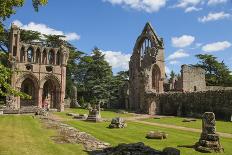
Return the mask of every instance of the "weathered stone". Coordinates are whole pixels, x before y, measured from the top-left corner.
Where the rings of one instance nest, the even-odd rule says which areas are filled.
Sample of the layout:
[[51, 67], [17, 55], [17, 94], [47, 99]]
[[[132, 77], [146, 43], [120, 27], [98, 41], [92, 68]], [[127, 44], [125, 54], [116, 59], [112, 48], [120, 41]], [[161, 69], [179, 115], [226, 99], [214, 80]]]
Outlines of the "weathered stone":
[[213, 152], [223, 152], [224, 150], [220, 144], [219, 136], [220, 135], [216, 134], [216, 126], [215, 128], [216, 122], [214, 113], [210, 112], [205, 112], [202, 119], [202, 131], [201, 136], [199, 140], [195, 145], [195, 149], [200, 152], [206, 152], [204, 153]]
[[198, 120], [195, 119], [185, 119], [181, 122], [194, 122]]
[[82, 120], [86, 120], [88, 116], [87, 114], [78, 114], [80, 115], [76, 115], [76, 116], [72, 118]]
[[[140, 111], [147, 112], [154, 115], [157, 107], [150, 107], [150, 105], [146, 105], [144, 104], [145, 96], [144, 97], [145, 92], [150, 91], [157, 93], [162, 93], [164, 89], [163, 90], [163, 85], [165, 77], [164, 51], [163, 39], [157, 36], [155, 32], [150, 23], [146, 23], [146, 24], [141, 34], [137, 39], [134, 48], [129, 64], [129, 103], [130, 109], [134, 109]], [[149, 110], [148, 106], [151, 108]]]
[[157, 132], [153, 131], [151, 131], [147, 133], [146, 138], [151, 139], [166, 139], [168, 135], [169, 134], [164, 133], [166, 132], [155, 131]]
[[78, 117], [80, 115], [76, 113], [66, 113], [67, 117], [68, 116]]
[[163, 149], [163, 154], [161, 155], [180, 155], [180, 150], [179, 150], [175, 148], [168, 147]]
[[42, 108], [38, 108], [36, 112], [35, 111], [35, 115], [39, 115], [46, 116], [47, 118], [48, 114], [48, 111]]
[[100, 109], [100, 103], [96, 108], [96, 104], [93, 109], [92, 107], [90, 108], [89, 109], [89, 114], [86, 120], [89, 121], [95, 122], [99, 122], [102, 121], [100, 111], [101, 107]]
[[110, 144], [108, 143], [103, 142], [97, 139], [89, 134], [82, 132], [75, 128], [67, 124], [62, 123], [55, 120], [50, 119], [50, 118], [45, 117], [40, 119], [42, 119], [42, 123], [43, 121], [47, 127], [48, 128], [50, 128], [59, 130], [59, 136], [56, 137], [52, 137], [53, 140], [58, 143], [79, 143], [83, 144], [83, 145], [87, 151], [91, 151], [95, 150], [104, 149], [110, 146]]
[[9, 61], [11, 68], [12, 72], [11, 85], [15, 88], [13, 89], [21, 90], [31, 96], [32, 98], [28, 100], [23, 99], [18, 96], [9, 96], [7, 99], [7, 108], [6, 113], [15, 112], [17, 109], [20, 114], [24, 111], [19, 109], [25, 106], [37, 106], [48, 109], [53, 108], [57, 109], [60, 111], [64, 111], [64, 103], [66, 79], [66, 70], [67, 62], [69, 55], [69, 49], [61, 45], [58, 47], [50, 47], [41, 43], [31, 41], [30, 43], [25, 43], [21, 41], [20, 36], [20, 28], [13, 24], [12, 24], [10, 32], [9, 51]]
[[0, 109], [0, 115], [3, 115], [3, 109]]
[[144, 145], [144, 143], [140, 142], [139, 143], [125, 144], [119, 144], [118, 146], [114, 147], [107, 148], [99, 152], [94, 154], [98, 155], [162, 155], [162, 152], [154, 149], [148, 146]]
[[109, 128], [123, 128], [127, 127], [127, 125], [124, 120], [124, 119], [120, 117], [115, 117], [117, 118], [113, 118], [110, 125], [109, 124]]

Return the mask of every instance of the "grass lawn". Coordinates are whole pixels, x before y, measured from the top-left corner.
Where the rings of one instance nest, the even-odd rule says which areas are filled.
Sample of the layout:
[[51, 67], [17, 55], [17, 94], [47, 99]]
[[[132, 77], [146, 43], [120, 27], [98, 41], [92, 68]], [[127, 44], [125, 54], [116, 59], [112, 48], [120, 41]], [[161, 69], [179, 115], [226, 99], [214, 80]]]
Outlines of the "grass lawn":
[[[197, 121], [193, 122], [182, 122], [184, 118], [180, 117], [163, 117], [165, 118], [157, 119], [152, 118], [146, 119], [144, 119], [144, 121], [151, 122], [166, 124], [168, 124], [180, 126], [186, 127], [193, 128], [201, 129], [202, 125], [202, 123], [201, 119], [197, 119]], [[232, 122], [216, 121], [216, 130], [219, 132], [223, 132], [232, 134]]]
[[54, 130], [47, 129], [42, 126], [38, 119], [33, 119], [32, 116], [20, 116], [14, 115], [12, 116], [0, 116], [0, 155], [87, 155], [83, 150], [82, 145], [76, 144], [57, 144], [50, 140], [50, 136], [58, 135]]
[[[101, 116], [104, 118], [108, 118], [121, 117], [125, 118], [126, 117], [133, 117], [134, 115], [130, 113], [125, 114], [117, 113], [116, 114], [115, 110], [108, 110], [106, 111], [101, 111]], [[70, 109], [66, 109], [65, 112], [56, 112], [57, 115], [64, 117], [67, 115], [65, 114], [70, 112], [71, 113], [85, 114], [87, 114], [90, 112], [86, 109], [82, 109], [78, 108], [75, 109], [74, 108]], [[65, 117], [68, 118], [72, 118], [69, 116]]]
[[[170, 129], [159, 127], [132, 122], [128, 122], [128, 127], [124, 129], [110, 129], [106, 127], [109, 125], [109, 122], [95, 123], [88, 122], [82, 121], [72, 120], [70, 121], [66, 121], [66, 123], [71, 125], [76, 128], [77, 128], [82, 131], [89, 133], [99, 139], [109, 143], [113, 145], [116, 145], [120, 143], [127, 143], [144, 142], [145, 144], [150, 146], [156, 149], [161, 150], [166, 147], [176, 147], [179, 145], [192, 145], [196, 143], [198, 141], [200, 134], [198, 133], [189, 132], [176, 130], [174, 129]], [[164, 140], [150, 140], [145, 138], [146, 133], [151, 130], [155, 130], [163, 131], [169, 134], [168, 139]], [[222, 138], [221, 139], [221, 143], [225, 150], [225, 153], [222, 153], [222, 155], [231, 155], [232, 147], [231, 148], [232, 140], [232, 139]], [[181, 147], [183, 148], [178, 148], [181, 150], [181, 154], [184, 155], [198, 155], [202, 154], [190, 148], [185, 148]]]

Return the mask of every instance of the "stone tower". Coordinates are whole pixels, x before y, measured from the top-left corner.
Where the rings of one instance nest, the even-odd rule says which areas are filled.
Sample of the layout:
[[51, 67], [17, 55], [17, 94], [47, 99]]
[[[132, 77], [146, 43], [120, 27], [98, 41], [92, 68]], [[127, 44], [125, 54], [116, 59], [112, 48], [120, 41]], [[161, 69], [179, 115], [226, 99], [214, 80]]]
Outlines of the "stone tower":
[[129, 64], [129, 80], [130, 84], [129, 89], [129, 105], [130, 109], [133, 109], [139, 111], [145, 112], [147, 105], [144, 105], [144, 97], [145, 93], [150, 91], [158, 93], [163, 93], [163, 86], [165, 75], [164, 52], [163, 39], [158, 37], [150, 23], [146, 23], [146, 24], [140, 36], [137, 38]]
[[36, 42], [26, 43], [22, 42], [20, 38], [20, 29], [16, 26], [12, 24], [10, 34], [9, 57], [10, 62], [12, 70], [14, 71], [11, 79], [11, 83], [12, 87], [25, 93], [31, 96], [33, 98], [28, 100], [17, 97], [11, 96], [7, 106], [15, 110], [18, 110], [27, 107], [40, 107], [56, 109], [63, 112], [64, 106], [64, 102], [66, 82], [66, 68], [67, 62], [69, 55], [69, 50], [65, 47], [61, 45], [60, 47], [49, 47], [41, 43]]

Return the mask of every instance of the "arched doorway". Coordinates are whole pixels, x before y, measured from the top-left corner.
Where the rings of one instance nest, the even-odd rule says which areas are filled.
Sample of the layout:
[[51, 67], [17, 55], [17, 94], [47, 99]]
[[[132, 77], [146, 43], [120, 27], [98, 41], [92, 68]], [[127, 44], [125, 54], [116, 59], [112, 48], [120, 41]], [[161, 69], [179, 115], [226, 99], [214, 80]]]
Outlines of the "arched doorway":
[[152, 88], [156, 90], [156, 92], [159, 92], [160, 91], [159, 86], [159, 82], [161, 79], [161, 72], [158, 66], [156, 65], [154, 65], [152, 71]]
[[37, 106], [38, 102], [38, 88], [35, 82], [30, 78], [27, 78], [22, 82], [21, 87], [21, 92], [23, 92], [31, 96], [31, 99], [26, 99], [20, 98], [20, 107], [25, 106]]
[[53, 79], [49, 79], [44, 83], [43, 87], [42, 100], [42, 107], [44, 108], [48, 108], [48, 109], [52, 108], [53, 110], [53, 108], [58, 109], [60, 105], [60, 86], [57, 80]]

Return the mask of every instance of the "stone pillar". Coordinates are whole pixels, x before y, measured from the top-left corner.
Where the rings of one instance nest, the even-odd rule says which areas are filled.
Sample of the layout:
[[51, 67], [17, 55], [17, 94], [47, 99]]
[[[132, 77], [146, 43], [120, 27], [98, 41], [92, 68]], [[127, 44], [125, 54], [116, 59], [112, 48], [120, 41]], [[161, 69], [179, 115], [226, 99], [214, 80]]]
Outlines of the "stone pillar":
[[42, 98], [43, 92], [43, 88], [39, 88], [38, 95], [38, 107], [41, 108], [42, 108]]
[[217, 134], [216, 133], [216, 123], [215, 116], [213, 112], [206, 112], [203, 114], [202, 121], [202, 131], [201, 136], [199, 140], [195, 145], [195, 149], [200, 152], [208, 153], [215, 152], [222, 152], [225, 150], [221, 147], [219, 139], [219, 135]]

